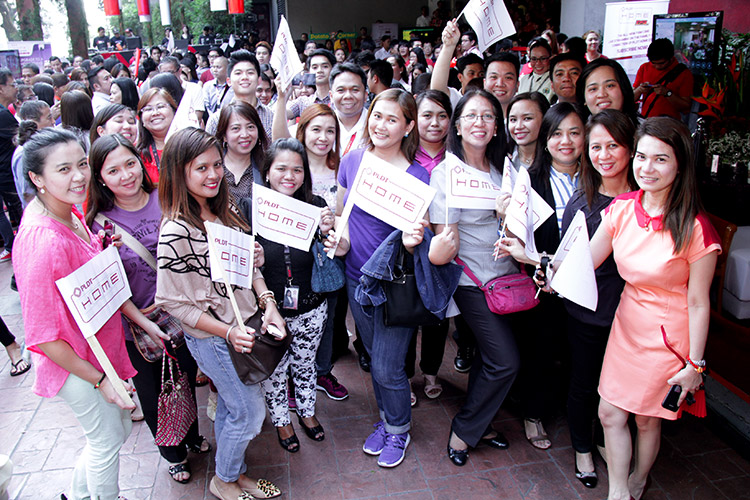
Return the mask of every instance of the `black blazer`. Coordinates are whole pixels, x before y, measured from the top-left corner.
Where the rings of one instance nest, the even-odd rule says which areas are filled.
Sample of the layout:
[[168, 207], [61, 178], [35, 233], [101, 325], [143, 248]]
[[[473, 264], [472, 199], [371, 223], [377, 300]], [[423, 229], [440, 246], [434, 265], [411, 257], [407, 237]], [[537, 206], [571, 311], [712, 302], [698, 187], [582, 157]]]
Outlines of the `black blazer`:
[[[560, 242], [560, 236], [556, 213], [553, 213], [534, 233], [536, 247], [539, 253], [546, 251], [551, 257], [556, 251]], [[550, 180], [548, 175], [546, 180], [542, 180], [538, 174], [529, 172], [531, 181], [532, 188], [555, 210], [555, 202]]]

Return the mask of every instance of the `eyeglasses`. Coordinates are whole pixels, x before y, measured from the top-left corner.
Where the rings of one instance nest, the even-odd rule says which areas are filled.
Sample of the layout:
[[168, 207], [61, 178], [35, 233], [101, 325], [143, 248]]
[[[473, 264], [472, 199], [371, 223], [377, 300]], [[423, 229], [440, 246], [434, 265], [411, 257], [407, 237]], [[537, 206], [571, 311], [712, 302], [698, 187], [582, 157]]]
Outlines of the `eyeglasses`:
[[531, 64], [534, 64], [540, 62], [545, 62], [549, 60], [550, 58], [549, 56], [545, 56], [543, 57], [530, 57], [529, 61], [530, 59]]
[[146, 106], [141, 109], [142, 114], [150, 114], [156, 111], [160, 112], [164, 112], [171, 108], [171, 106], [167, 104], [161, 103], [154, 106]]
[[463, 115], [459, 117], [470, 122], [475, 122], [478, 118], [482, 121], [486, 123], [491, 123], [496, 120], [496, 116], [492, 114], [488, 113], [483, 114], [479, 115], [477, 114], [471, 113], [469, 114]]

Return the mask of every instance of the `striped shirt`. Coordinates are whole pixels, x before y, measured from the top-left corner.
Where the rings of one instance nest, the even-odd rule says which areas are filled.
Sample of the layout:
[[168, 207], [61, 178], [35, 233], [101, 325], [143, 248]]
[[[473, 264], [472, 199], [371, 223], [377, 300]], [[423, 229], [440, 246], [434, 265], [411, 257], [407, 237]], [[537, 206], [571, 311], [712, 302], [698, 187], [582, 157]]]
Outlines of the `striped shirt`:
[[558, 226], [561, 236], [562, 221], [565, 208], [568, 202], [577, 188], [578, 180], [578, 172], [572, 177], [567, 174], [559, 172], [550, 165], [550, 183], [553, 193]]

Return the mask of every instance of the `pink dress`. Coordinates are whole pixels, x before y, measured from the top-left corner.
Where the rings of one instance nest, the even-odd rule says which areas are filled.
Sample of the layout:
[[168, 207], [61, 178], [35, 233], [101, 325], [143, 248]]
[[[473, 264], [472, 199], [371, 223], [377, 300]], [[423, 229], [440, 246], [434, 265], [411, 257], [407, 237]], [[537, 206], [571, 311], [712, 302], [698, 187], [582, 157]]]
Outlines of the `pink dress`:
[[641, 205], [642, 190], [618, 196], [608, 208], [601, 224], [612, 237], [613, 254], [620, 274], [626, 283], [613, 323], [603, 364], [598, 391], [602, 398], [617, 407], [632, 413], [674, 420], [680, 415], [662, 408], [661, 404], [670, 387], [666, 381], [684, 367], [677, 358], [665, 345], [661, 329], [663, 325], [673, 348], [685, 358], [689, 353], [689, 338], [687, 296], [690, 265], [713, 251], [721, 251], [718, 235], [705, 215], [701, 214], [695, 219], [692, 237], [686, 248], [677, 255], [673, 253], [673, 240], [669, 231], [662, 228], [661, 217], [649, 217]]
[[[103, 371], [73, 318], [55, 284], [55, 280], [65, 277], [103, 250], [101, 240], [89, 231], [90, 243], [86, 243], [63, 224], [53, 219], [27, 210], [24, 214], [13, 248], [13, 264], [19, 291], [25, 330], [25, 343], [33, 355], [36, 374], [33, 390], [38, 396], [51, 397], [57, 395], [70, 373], [45, 356], [39, 348], [39, 344], [60, 340], [67, 342], [79, 357], [89, 362], [99, 370]], [[122, 380], [137, 374], [130, 361], [125, 345], [120, 312], [116, 312], [95, 335]], [[74, 212], [80, 220], [81, 214]]]

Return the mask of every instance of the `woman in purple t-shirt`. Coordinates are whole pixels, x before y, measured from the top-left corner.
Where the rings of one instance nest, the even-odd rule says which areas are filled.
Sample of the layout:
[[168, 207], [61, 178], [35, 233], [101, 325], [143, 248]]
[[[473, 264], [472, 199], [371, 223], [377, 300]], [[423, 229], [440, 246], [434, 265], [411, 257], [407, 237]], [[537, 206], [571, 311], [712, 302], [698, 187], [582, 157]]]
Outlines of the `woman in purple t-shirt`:
[[[354, 206], [349, 219], [348, 228], [337, 250], [337, 254], [348, 253], [346, 258], [347, 290], [353, 316], [363, 342], [372, 360], [372, 381], [381, 419], [374, 425], [375, 430], [367, 439], [363, 447], [366, 454], [379, 455], [378, 466], [394, 467], [402, 463], [409, 440], [411, 414], [409, 382], [405, 370], [405, 358], [414, 329], [405, 327], [389, 327], [384, 324], [383, 317], [384, 306], [368, 307], [366, 311], [356, 300], [355, 292], [361, 273], [360, 268], [395, 228]], [[340, 215], [348, 197], [348, 189], [352, 184], [363, 160], [363, 155], [367, 152], [416, 177], [423, 182], [429, 183], [429, 173], [414, 160], [419, 140], [416, 127], [417, 107], [412, 95], [402, 90], [390, 89], [376, 96], [369, 110], [365, 135], [367, 148], [354, 151], [344, 156], [340, 164], [337, 209]], [[424, 226], [418, 225], [412, 234], [403, 234], [403, 245], [409, 250], [422, 242]]]
[[[137, 150], [125, 137], [119, 134], [102, 136], [92, 144], [89, 160], [91, 171], [91, 179], [88, 192], [86, 221], [94, 229], [101, 229], [102, 225], [94, 219], [100, 214], [116, 226], [116, 234], [125, 231], [134, 238], [156, 259], [156, 254], [161, 216], [157, 193], [144, 168]], [[157, 430], [157, 402], [161, 387], [162, 362], [147, 362], [139, 352], [128, 324], [124, 322], [125, 337], [129, 358], [139, 373], [133, 378], [143, 409], [145, 419], [154, 437]], [[126, 243], [119, 250], [132, 292], [132, 300], [139, 310], [153, 305], [156, 289], [156, 271], [131, 248]], [[178, 446], [159, 446], [160, 453], [169, 463], [169, 473], [174, 480], [181, 483], [188, 483], [192, 472], [186, 457], [188, 450], [198, 453], [208, 453], [211, 449], [209, 442], [199, 434], [197, 418], [190, 427], [186, 436]], [[186, 371], [195, 402], [195, 385], [197, 366], [186, 345], [182, 344], [171, 352], [177, 359], [180, 369]], [[156, 324], [144, 317], [139, 319], [148, 323], [147, 333], [160, 345], [162, 339], [169, 341], [169, 337], [161, 331]]]

